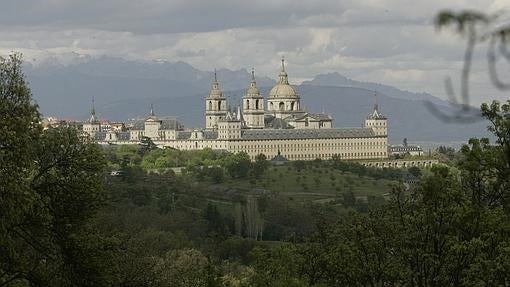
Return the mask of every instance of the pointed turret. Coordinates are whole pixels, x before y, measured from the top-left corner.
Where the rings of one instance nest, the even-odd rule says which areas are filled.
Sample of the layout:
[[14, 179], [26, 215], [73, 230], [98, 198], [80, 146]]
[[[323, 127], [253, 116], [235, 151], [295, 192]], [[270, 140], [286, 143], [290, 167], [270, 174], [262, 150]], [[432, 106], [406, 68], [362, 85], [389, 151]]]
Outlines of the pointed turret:
[[214, 98], [223, 98], [223, 94], [220, 88], [220, 85], [217, 78], [217, 73], [215, 69], [214, 71], [214, 79], [212, 84], [212, 88], [210, 92], [209, 97]]
[[91, 116], [89, 120], [90, 123], [95, 123], [97, 122], [96, 115], [95, 106], [95, 102], [94, 97], [92, 97], [92, 101]]
[[377, 136], [387, 136], [387, 119], [379, 110], [379, 106], [377, 100], [377, 93], [378, 92], [374, 91], [374, 103], [372, 112], [366, 118], [364, 126], [372, 128], [374, 132]]
[[264, 102], [263, 96], [261, 96], [260, 92], [256, 85], [256, 81], [254, 73], [254, 68], [252, 68], [251, 75], [251, 80], [249, 86], [243, 99], [243, 114], [245, 126], [249, 128], [264, 128]]
[[154, 108], [153, 109], [153, 104], [151, 104], [150, 109], [150, 115], [151, 117], [155, 117]]
[[367, 119], [386, 119], [383, 114], [379, 111], [379, 107], [377, 99], [377, 92], [375, 89], [374, 94], [375, 102], [373, 106], [373, 110], [372, 110], [371, 114], [368, 115]]
[[285, 61], [283, 56], [282, 55], [281, 64], [281, 70], [279, 76], [279, 84], [289, 85], [287, 84], [289, 84], [288, 80], [288, 76], [285, 70]]
[[93, 138], [95, 137], [95, 134], [102, 131], [101, 122], [96, 118], [95, 101], [93, 96], [92, 99], [91, 115], [88, 121], [83, 123], [82, 127], [83, 131], [84, 132], [88, 134]]
[[220, 119], [224, 119], [227, 114], [227, 101], [222, 92], [220, 86], [217, 76], [216, 68], [214, 71], [214, 76], [211, 90], [209, 94], [205, 99], [206, 103], [206, 111], [205, 115], [206, 117], [206, 128], [211, 129], [217, 128], [218, 122]]

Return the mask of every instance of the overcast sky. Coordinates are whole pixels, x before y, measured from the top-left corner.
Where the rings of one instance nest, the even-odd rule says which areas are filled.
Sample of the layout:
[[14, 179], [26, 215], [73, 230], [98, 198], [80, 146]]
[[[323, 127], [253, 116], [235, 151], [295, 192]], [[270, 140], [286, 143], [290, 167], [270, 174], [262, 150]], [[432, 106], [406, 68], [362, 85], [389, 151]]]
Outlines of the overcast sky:
[[[485, 12], [510, 11], [510, 0], [369, 0], [316, 1], [306, 0], [219, 1], [161, 0], [0, 0], [0, 54], [4, 55], [12, 51], [23, 52], [26, 60], [37, 64], [53, 57], [66, 64], [76, 61], [81, 57], [106, 55], [141, 60], [185, 61], [202, 70], [210, 70], [214, 68], [249, 69], [253, 66], [259, 74], [276, 78], [280, 58], [283, 54], [287, 60], [290, 80], [296, 83], [322, 73], [337, 72], [354, 79], [388, 84], [416, 92], [429, 92], [444, 99], [443, 79], [447, 76], [456, 76], [460, 73], [464, 45], [461, 38], [447, 31], [437, 32], [433, 25], [433, 18], [438, 11], [445, 9], [457, 10], [470, 8]], [[495, 91], [488, 82], [483, 49], [473, 67], [472, 85], [475, 97], [473, 104], [496, 97], [503, 99], [503, 94]]]

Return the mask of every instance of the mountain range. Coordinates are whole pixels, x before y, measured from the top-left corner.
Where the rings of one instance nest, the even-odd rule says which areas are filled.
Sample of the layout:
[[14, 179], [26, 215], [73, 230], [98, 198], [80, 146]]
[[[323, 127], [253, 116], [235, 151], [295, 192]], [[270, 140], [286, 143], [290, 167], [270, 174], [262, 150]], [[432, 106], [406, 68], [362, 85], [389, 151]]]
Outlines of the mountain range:
[[[25, 73], [35, 99], [44, 115], [79, 120], [83, 120], [89, 117], [92, 97], [95, 99], [97, 113], [100, 118], [125, 121], [130, 119], [143, 117], [148, 114], [150, 105], [153, 104], [157, 114], [163, 116], [175, 116], [187, 127], [203, 127], [204, 97], [208, 94], [213, 76], [213, 71], [201, 71], [184, 62], [143, 62], [111, 57], [101, 57], [66, 65], [50, 62], [35, 66], [26, 64]], [[458, 110], [448, 102], [429, 94], [404, 91], [392, 86], [376, 83], [356, 81], [336, 73], [318, 75], [311, 80], [302, 82], [297, 88], [301, 96], [302, 104], [308, 111], [329, 113], [334, 119], [334, 127], [359, 127], [366, 116], [370, 112], [375, 101], [375, 93], [382, 113], [389, 118], [389, 142], [398, 144], [405, 137], [411, 142], [429, 143], [434, 142], [442, 143], [461, 142], [471, 137], [487, 136], [486, 128], [487, 123], [481, 119], [472, 123], [454, 122], [448, 123], [435, 116], [424, 103], [428, 102], [448, 115]], [[216, 72], [222, 88], [232, 106], [238, 105], [251, 76], [247, 70], [236, 70], [220, 69]], [[270, 77], [257, 77], [257, 84], [264, 95], [268, 94], [270, 88], [277, 82]], [[289, 76], [292, 83], [292, 71]]]

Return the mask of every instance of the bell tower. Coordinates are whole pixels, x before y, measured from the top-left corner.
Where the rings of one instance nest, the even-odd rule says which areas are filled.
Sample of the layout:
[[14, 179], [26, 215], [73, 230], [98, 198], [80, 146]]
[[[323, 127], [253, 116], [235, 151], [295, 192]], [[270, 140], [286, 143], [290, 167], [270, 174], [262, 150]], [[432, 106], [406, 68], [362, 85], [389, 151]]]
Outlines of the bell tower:
[[83, 123], [83, 127], [82, 128], [84, 132], [90, 135], [90, 137], [94, 138], [96, 133], [101, 132], [102, 130], [101, 124], [99, 120], [97, 120], [96, 116], [95, 105], [94, 96], [92, 99], [92, 103], [91, 114], [90, 118], [87, 122]]
[[214, 79], [211, 90], [209, 94], [205, 100], [205, 117], [206, 129], [218, 129], [218, 123], [221, 119], [225, 119], [227, 112], [227, 101], [222, 92], [219, 86], [219, 83], [217, 79], [217, 74], [215, 69], [214, 74]]
[[379, 111], [379, 107], [377, 101], [377, 94], [378, 93], [374, 92], [375, 98], [375, 104], [374, 104], [372, 113], [368, 115], [365, 121], [364, 127], [371, 127], [374, 131], [376, 136], [388, 136], [387, 129], [388, 131], [387, 118]]
[[260, 93], [259, 89], [257, 88], [254, 73], [254, 69], [252, 69], [250, 86], [249, 86], [245, 95], [243, 98], [243, 113], [245, 124], [247, 128], [264, 128], [264, 100]]

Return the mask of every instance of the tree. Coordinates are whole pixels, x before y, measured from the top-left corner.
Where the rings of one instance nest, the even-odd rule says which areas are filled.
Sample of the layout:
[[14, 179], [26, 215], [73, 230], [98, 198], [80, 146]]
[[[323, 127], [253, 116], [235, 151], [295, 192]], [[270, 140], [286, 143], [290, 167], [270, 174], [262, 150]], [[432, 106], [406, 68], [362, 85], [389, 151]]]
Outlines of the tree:
[[219, 166], [213, 166], [209, 168], [207, 168], [207, 174], [215, 184], [223, 183], [224, 181], [225, 174], [223, 168]]
[[466, 41], [466, 48], [464, 52], [464, 60], [462, 72], [460, 79], [460, 101], [457, 100], [454, 87], [450, 78], [447, 78], [445, 82], [446, 92], [457, 111], [451, 115], [444, 114], [432, 102], [427, 102], [427, 106], [431, 112], [444, 121], [459, 121], [463, 122], [476, 121], [480, 120], [480, 116], [478, 112], [470, 107], [469, 98], [470, 98], [469, 85], [469, 81], [473, 56], [476, 46], [482, 44], [487, 43], [487, 58], [490, 80], [497, 89], [502, 90], [510, 90], [510, 83], [501, 80], [498, 70], [498, 60], [502, 59], [510, 65], [510, 54], [508, 48], [508, 37], [510, 34], [510, 26], [506, 18], [497, 14], [489, 15], [476, 11], [468, 10], [458, 12], [448, 11], [443, 11], [438, 14], [435, 19], [435, 25], [437, 29], [453, 26], [456, 33], [463, 37]]
[[139, 151], [142, 156], [151, 151], [157, 149], [157, 147], [154, 143], [150, 137], [144, 136], [140, 139], [140, 145], [141, 147]]
[[409, 174], [410, 174], [418, 178], [421, 177], [422, 173], [420, 168], [415, 166], [413, 166], [409, 168], [408, 169]]
[[6, 59], [0, 56], [0, 127], [0, 185], [0, 255], [0, 285], [21, 280], [23, 272], [28, 266], [17, 260], [23, 248], [17, 242], [21, 237], [14, 228], [23, 225], [24, 220], [35, 207], [36, 198], [30, 187], [30, 181], [31, 171], [34, 166], [34, 143], [40, 135], [42, 129], [39, 124], [40, 120], [36, 105], [32, 102], [30, 90], [26, 84], [22, 71], [21, 55], [15, 54]]
[[265, 155], [264, 154], [260, 154], [255, 157], [255, 161], [252, 166], [254, 176], [258, 179], [265, 173], [268, 168], [269, 164]]
[[244, 152], [234, 154], [230, 154], [223, 159], [222, 163], [225, 168], [228, 172], [231, 177], [236, 178], [246, 178], [250, 170], [251, 162], [248, 154]]
[[443, 146], [439, 146], [436, 150], [438, 153], [443, 155], [447, 157], [448, 160], [453, 160], [455, 156], [455, 149], [451, 147]]
[[181, 250], [176, 250], [168, 252], [158, 263], [155, 269], [156, 271], [156, 279], [155, 286], [162, 287], [192, 287], [211, 286], [215, 279], [215, 274], [209, 261], [200, 251], [193, 249], [185, 249]]
[[102, 179], [104, 175], [105, 161], [104, 155], [98, 146], [89, 142], [88, 138], [80, 136], [76, 130], [69, 128], [52, 129], [42, 132], [36, 105], [32, 103], [30, 92], [21, 72], [21, 59], [19, 55], [14, 55], [7, 59], [0, 59], [0, 147], [0, 246], [0, 286], [26, 284], [41, 286], [110, 286], [114, 279], [110, 263], [112, 247], [108, 239], [100, 236], [90, 224], [90, 219], [103, 204], [105, 196]]

